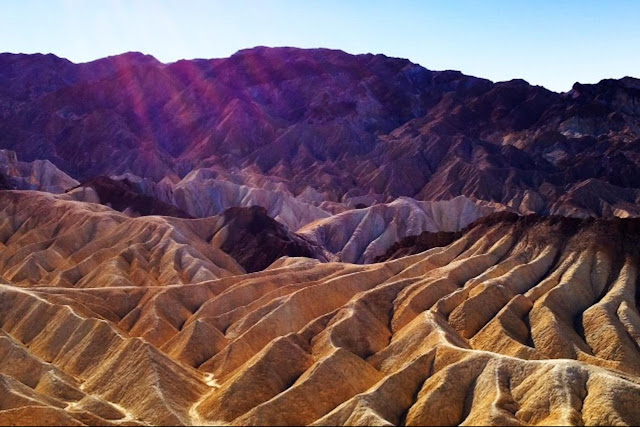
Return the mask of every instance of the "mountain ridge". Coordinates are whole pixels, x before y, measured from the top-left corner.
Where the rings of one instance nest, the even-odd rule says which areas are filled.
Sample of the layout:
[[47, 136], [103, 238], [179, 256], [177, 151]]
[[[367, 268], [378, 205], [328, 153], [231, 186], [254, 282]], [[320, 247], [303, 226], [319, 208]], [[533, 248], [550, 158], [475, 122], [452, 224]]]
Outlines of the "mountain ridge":
[[495, 83], [453, 71], [433, 72], [406, 60], [325, 50], [254, 48], [223, 59], [163, 63], [137, 52], [76, 65], [52, 56], [0, 56], [0, 424], [149, 425], [638, 425], [640, 421], [640, 88], [637, 79], [605, 80], [560, 94], [517, 80]]
[[[431, 71], [407, 60], [371, 54], [351, 55], [340, 50], [261, 47], [243, 50], [227, 58], [162, 63], [141, 53], [130, 53], [77, 64], [49, 55], [0, 55], [0, 146], [14, 150], [21, 161], [53, 162], [50, 174], [84, 182], [103, 176], [122, 181], [141, 196], [130, 193], [130, 203], [135, 198], [169, 203], [193, 218], [217, 215], [230, 207], [259, 205], [294, 232], [316, 221], [331, 218], [335, 232], [348, 229], [355, 207], [392, 211], [395, 202], [409, 197], [420, 202], [446, 202], [462, 197], [482, 206], [524, 214], [561, 215], [580, 217], [640, 217], [640, 112], [636, 106], [640, 96], [638, 79], [605, 80], [593, 85], [575, 84], [570, 92], [559, 94], [517, 79], [497, 83], [452, 71]], [[392, 221], [381, 239], [378, 225], [360, 234], [350, 247], [332, 249], [347, 261], [368, 262], [380, 255], [396, 240], [428, 230]], [[92, 195], [75, 192], [78, 200], [97, 201]]]
[[[605, 80], [593, 85], [575, 84], [570, 92], [556, 93], [518, 79], [495, 83], [453, 71], [431, 71], [407, 60], [371, 54], [351, 55], [339, 50], [262, 47], [243, 50], [227, 58], [208, 60], [185, 60], [164, 64], [136, 52], [78, 64], [46, 56], [0, 56], [0, 147], [15, 150], [23, 160], [48, 159], [78, 180], [131, 173], [158, 182], [167, 177], [174, 181], [199, 168], [252, 167], [270, 179], [279, 179], [294, 196], [307, 190], [321, 194], [324, 202], [351, 205], [390, 202], [401, 195], [423, 200], [445, 200], [461, 195], [507, 206], [523, 213], [562, 213], [581, 216], [638, 215], [638, 211], [609, 197], [626, 188], [640, 188], [636, 171], [640, 115], [633, 105], [638, 98], [637, 79]], [[562, 206], [561, 197], [566, 185], [578, 186], [588, 180], [599, 180], [616, 187], [601, 199]], [[43, 68], [42, 60], [61, 65]]]

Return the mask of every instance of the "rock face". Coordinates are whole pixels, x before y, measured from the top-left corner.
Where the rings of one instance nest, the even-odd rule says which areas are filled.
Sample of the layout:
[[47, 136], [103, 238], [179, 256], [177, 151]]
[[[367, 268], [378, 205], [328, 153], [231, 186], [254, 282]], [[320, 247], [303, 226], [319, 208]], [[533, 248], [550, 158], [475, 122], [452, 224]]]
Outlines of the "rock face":
[[640, 82], [635, 79], [606, 80], [558, 94], [519, 80], [496, 83], [451, 71], [435, 72], [401, 59], [328, 50], [260, 47], [239, 52], [229, 58], [163, 64], [149, 56], [131, 53], [78, 65], [52, 55], [0, 55], [0, 182], [0, 425], [593, 425], [640, 425], [640, 217], [640, 193]]
[[[507, 208], [498, 204], [470, 200], [463, 196], [445, 201], [422, 202], [406, 197], [402, 197], [391, 203], [353, 209], [344, 204], [330, 203], [311, 198], [311, 194], [303, 194], [297, 197], [292, 194], [282, 185], [249, 173], [233, 174], [199, 168], [177, 183], [165, 180], [158, 184], [146, 179], [131, 175], [92, 180], [67, 193], [75, 200], [102, 203], [131, 214], [156, 214], [182, 217], [186, 216], [203, 217], [219, 215], [232, 207], [263, 207], [267, 215], [273, 218], [290, 230], [294, 230], [315, 246], [311, 253], [304, 252], [304, 256], [355, 263], [369, 263], [386, 252], [392, 244], [407, 236], [418, 235], [425, 231], [457, 231], [479, 217]], [[91, 191], [87, 192], [86, 187], [103, 188], [103, 194], [98, 197]]]
[[3, 191], [0, 195], [0, 424], [134, 425], [145, 424], [322, 425], [595, 425], [632, 425], [640, 423], [640, 322], [638, 294], [640, 223], [637, 219], [602, 220], [496, 214], [477, 221], [442, 245], [423, 252], [382, 263], [361, 265], [282, 257], [266, 270], [246, 275], [243, 268], [214, 244], [224, 225], [243, 228], [266, 217], [260, 209], [246, 209], [207, 219], [186, 219], [152, 216], [132, 218], [98, 204], [85, 203], [37, 192]]
[[67, 191], [68, 196], [75, 200], [103, 204], [121, 212], [127, 213], [131, 216], [159, 215], [183, 218], [192, 218], [190, 215], [174, 206], [152, 197], [137, 192], [133, 184], [126, 179], [119, 180], [115, 180], [108, 177], [96, 177], [79, 185]]
[[249, 272], [261, 271], [283, 256], [313, 258], [328, 261], [323, 249], [304, 237], [291, 232], [284, 226], [267, 215], [267, 210], [259, 206], [253, 206], [248, 208], [240, 207], [230, 208], [223, 212], [221, 216], [223, 220], [211, 241], [215, 245], [231, 256]]
[[204, 168], [193, 171], [176, 183], [166, 179], [157, 184], [150, 181], [128, 175], [133, 185], [137, 186], [138, 191], [176, 206], [194, 217], [206, 217], [220, 214], [227, 209], [235, 207], [263, 206], [268, 214], [292, 230], [296, 230], [307, 223], [331, 216], [331, 209], [344, 211], [345, 207], [330, 205], [321, 197], [315, 200], [307, 200], [303, 194], [299, 197], [294, 196], [283, 183], [250, 171], [244, 171], [237, 173], [230, 173], [218, 169]]
[[[69, 199], [68, 194], [55, 196], [40, 192], [0, 191], [0, 203], [3, 207], [1, 220], [6, 221], [2, 234], [5, 238], [2, 275], [13, 282], [28, 284], [44, 281], [56, 286], [91, 286], [84, 281], [100, 283], [101, 278], [88, 272], [93, 269], [109, 272], [110, 280], [103, 285], [110, 286], [111, 282], [129, 286], [143, 283], [152, 278], [186, 283], [222, 277], [233, 274], [263, 270], [281, 257], [305, 257], [328, 261], [325, 251], [305, 238], [294, 233], [267, 215], [263, 207], [230, 208], [218, 216], [190, 221], [185, 221], [173, 215], [131, 218], [95, 202], [80, 202]], [[57, 246], [77, 236], [73, 249], [83, 254], [93, 251], [89, 270], [69, 265]], [[149, 257], [157, 260], [163, 265], [153, 266]]]
[[[159, 183], [164, 179], [174, 183], [196, 170], [228, 171], [235, 168], [246, 175], [240, 182], [207, 184], [203, 187], [217, 193], [222, 184], [235, 204], [244, 197], [266, 200], [272, 197], [256, 191], [260, 182], [278, 186], [286, 195], [272, 207], [263, 205], [273, 217], [279, 216], [294, 230], [328, 212], [333, 214], [360, 204], [388, 203], [402, 196], [423, 200], [448, 200], [458, 196], [495, 203], [523, 213], [568, 214], [575, 216], [638, 216], [640, 116], [640, 83], [635, 79], [606, 80], [594, 85], [576, 84], [570, 92], [561, 95], [519, 80], [496, 83], [451, 71], [433, 72], [406, 60], [376, 55], [352, 55], [328, 49], [258, 48], [241, 51], [226, 59], [182, 61], [165, 65], [150, 57], [131, 53], [78, 65], [54, 56], [0, 54], [0, 147], [15, 150], [22, 160], [46, 159], [78, 180], [130, 173]], [[175, 194], [181, 201], [163, 200], [196, 217], [216, 214], [233, 205], [192, 201], [204, 184], [191, 182]]]
[[475, 203], [463, 196], [446, 201], [422, 202], [404, 197], [388, 204], [378, 204], [371, 207], [351, 210], [311, 223], [299, 230], [299, 233], [316, 242], [337, 256], [339, 260], [352, 263], [371, 263], [375, 258], [384, 254], [390, 246], [405, 237], [419, 235], [423, 232], [450, 231], [458, 231], [473, 221], [494, 211], [493, 207]]
[[76, 180], [72, 178], [60, 170], [47, 160], [36, 160], [32, 162], [19, 162], [15, 152], [7, 150], [0, 150], [0, 189], [8, 189], [37, 190], [46, 191], [52, 193], [60, 193], [79, 184]]
[[512, 212], [500, 212], [485, 216], [470, 224], [465, 228], [459, 227], [454, 231], [425, 231], [419, 234], [413, 234], [405, 237], [392, 244], [384, 254], [376, 257], [374, 262], [382, 262], [420, 253], [434, 248], [447, 246], [464, 235], [465, 233], [481, 224], [484, 225], [495, 224], [501, 221], [513, 222], [518, 220], [518, 215]]
[[26, 286], [40, 284], [45, 286], [74, 287], [149, 286], [199, 282], [244, 273], [243, 269], [228, 255], [209, 241], [221, 222], [217, 217], [195, 221], [169, 217], [152, 216], [133, 218], [99, 204], [66, 200], [65, 195], [56, 196], [41, 192], [4, 191], [0, 193], [2, 256], [0, 263], [0, 275], [15, 284]]

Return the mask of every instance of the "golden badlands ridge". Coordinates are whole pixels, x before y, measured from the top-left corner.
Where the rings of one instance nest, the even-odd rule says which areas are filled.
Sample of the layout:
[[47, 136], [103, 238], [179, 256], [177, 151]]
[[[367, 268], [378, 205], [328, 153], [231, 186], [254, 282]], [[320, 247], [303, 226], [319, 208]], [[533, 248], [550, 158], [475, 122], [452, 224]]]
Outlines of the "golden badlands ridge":
[[145, 424], [455, 425], [494, 424], [531, 425], [640, 424], [640, 320], [638, 300], [640, 221], [628, 219], [600, 220], [524, 217], [498, 213], [474, 223], [448, 246], [376, 264], [362, 265], [283, 257], [261, 272], [249, 273], [221, 249], [230, 235], [219, 216], [195, 220], [155, 216], [131, 218], [104, 206], [33, 191], [3, 191], [0, 200], [0, 424], [132, 425]]

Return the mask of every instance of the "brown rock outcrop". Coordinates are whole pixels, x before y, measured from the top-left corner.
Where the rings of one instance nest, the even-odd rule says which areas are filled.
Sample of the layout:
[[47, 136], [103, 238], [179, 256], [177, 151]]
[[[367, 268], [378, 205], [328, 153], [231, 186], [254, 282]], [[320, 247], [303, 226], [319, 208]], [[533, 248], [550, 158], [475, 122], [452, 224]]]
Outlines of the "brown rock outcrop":
[[[132, 184], [127, 179], [115, 180], [108, 177], [101, 176], [94, 178], [66, 191], [73, 199], [83, 201], [100, 203], [110, 207], [118, 211], [126, 213], [131, 216], [159, 215], [164, 216], [169, 216], [181, 218], [192, 218], [189, 214], [170, 204], [138, 192]], [[86, 194], [88, 190], [90, 193], [91, 189], [95, 194]], [[96, 196], [96, 200], [91, 200]]]
[[265, 208], [257, 206], [249, 207], [236, 207], [225, 210], [221, 215], [222, 223], [211, 240], [213, 244], [230, 255], [249, 272], [261, 271], [283, 256], [313, 258], [327, 261], [327, 255], [321, 247], [305, 237], [289, 231], [285, 226], [268, 216]]

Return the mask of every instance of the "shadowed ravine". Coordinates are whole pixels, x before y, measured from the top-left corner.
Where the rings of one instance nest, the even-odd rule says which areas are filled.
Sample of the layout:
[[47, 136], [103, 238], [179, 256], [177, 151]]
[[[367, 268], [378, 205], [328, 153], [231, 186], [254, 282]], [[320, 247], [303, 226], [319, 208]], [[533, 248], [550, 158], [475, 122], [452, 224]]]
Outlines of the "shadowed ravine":
[[264, 270], [249, 274], [215, 242], [216, 217], [196, 220], [153, 216], [130, 218], [100, 205], [64, 200], [38, 192], [0, 192], [0, 424], [27, 423], [127, 425], [144, 424], [342, 424], [471, 425], [636, 424], [640, 419], [640, 317], [638, 307], [640, 221], [632, 219], [589, 220], [497, 214], [476, 222], [448, 245], [376, 264], [364, 265], [318, 261], [302, 258], [282, 258]]

